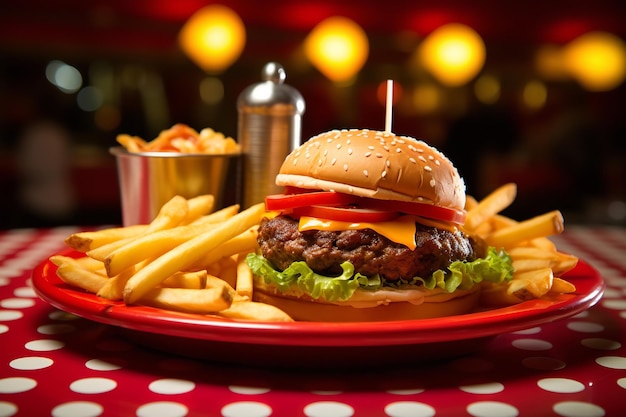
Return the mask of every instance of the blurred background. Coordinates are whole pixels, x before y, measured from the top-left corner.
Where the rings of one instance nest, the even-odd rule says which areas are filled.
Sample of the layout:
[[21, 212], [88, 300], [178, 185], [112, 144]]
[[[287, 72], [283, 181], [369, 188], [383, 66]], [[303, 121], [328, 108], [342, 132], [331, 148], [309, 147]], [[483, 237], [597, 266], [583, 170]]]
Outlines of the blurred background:
[[446, 152], [465, 178], [469, 193], [480, 199], [499, 184], [511, 181], [518, 183], [518, 198], [507, 214], [521, 219], [559, 208], [569, 223], [601, 223], [626, 224], [626, 82], [626, 3], [620, 0], [573, 0], [509, 2], [432, 0], [427, 1], [327, 0], [310, 1], [102, 0], [20, 0], [0, 4], [0, 228], [122, 223], [115, 161], [107, 150], [116, 144], [116, 134], [126, 133], [150, 140], [177, 122], [199, 129], [210, 127], [237, 139], [237, 97], [248, 85], [259, 82], [263, 65], [273, 60], [286, 69], [286, 83], [298, 89], [307, 103], [302, 126], [303, 139], [332, 128], [355, 127], [383, 130], [385, 126], [385, 80], [394, 79], [393, 132], [420, 138]]

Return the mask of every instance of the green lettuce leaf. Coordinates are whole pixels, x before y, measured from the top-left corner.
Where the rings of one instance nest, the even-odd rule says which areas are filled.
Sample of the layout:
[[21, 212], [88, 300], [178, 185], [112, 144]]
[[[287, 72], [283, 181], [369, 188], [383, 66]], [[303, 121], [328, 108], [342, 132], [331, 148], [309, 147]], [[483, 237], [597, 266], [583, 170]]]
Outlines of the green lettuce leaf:
[[431, 289], [437, 288], [450, 293], [458, 289], [465, 290], [483, 281], [498, 283], [510, 280], [513, 274], [512, 260], [504, 250], [498, 251], [490, 246], [486, 257], [470, 262], [454, 261], [446, 271], [438, 270], [429, 278], [415, 277], [409, 281], [403, 280], [392, 282], [386, 282], [379, 276], [367, 277], [359, 273], [354, 274], [354, 266], [348, 261], [341, 264], [342, 274], [338, 276], [326, 276], [315, 273], [304, 261], [295, 262], [283, 271], [276, 270], [265, 258], [258, 254], [252, 253], [247, 256], [247, 264], [255, 275], [263, 277], [267, 284], [273, 284], [282, 292], [291, 291], [294, 295], [307, 294], [316, 299], [321, 298], [331, 301], [346, 300], [350, 298], [356, 289], [376, 290], [384, 286], [400, 288], [409, 285], [422, 285], [426, 288]]

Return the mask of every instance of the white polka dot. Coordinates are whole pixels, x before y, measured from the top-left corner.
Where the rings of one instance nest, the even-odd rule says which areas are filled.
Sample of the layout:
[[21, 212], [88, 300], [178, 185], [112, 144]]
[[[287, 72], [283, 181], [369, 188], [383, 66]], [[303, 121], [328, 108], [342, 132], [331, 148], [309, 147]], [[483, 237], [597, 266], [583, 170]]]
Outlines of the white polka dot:
[[81, 379], [75, 381], [70, 384], [70, 389], [75, 392], [85, 394], [94, 394], [103, 393], [111, 391], [117, 387], [117, 384], [114, 380], [106, 378], [100, 378], [95, 377], [91, 378], [87, 378]]
[[270, 389], [268, 388], [255, 387], [235, 386], [229, 386], [228, 388], [231, 392], [239, 394], [248, 395], [254, 395], [266, 393], [270, 391]]
[[459, 388], [463, 391], [468, 393], [477, 394], [494, 394], [500, 392], [504, 390], [503, 384], [495, 382], [491, 382], [489, 383], [478, 384], [472, 385], [460, 386]]
[[625, 377], [617, 380], [617, 384], [622, 388], [626, 389], [626, 377]]
[[8, 285], [10, 281], [9, 279], [4, 277], [0, 277], [0, 286], [6, 286]]
[[152, 417], [156, 416], [163, 417], [182, 417], [188, 415], [188, 408], [184, 405], [179, 403], [166, 401], [162, 401], [158, 402], [155, 402], [144, 404], [137, 409], [136, 417]]
[[64, 334], [72, 332], [76, 329], [74, 326], [66, 324], [50, 324], [46, 325], [38, 326], [37, 331], [42, 334], [52, 335], [53, 334]]
[[552, 348], [552, 343], [543, 340], [537, 339], [524, 338], [526, 339], [518, 339], [513, 341], [512, 344], [516, 348], [525, 350], [538, 351], [548, 350]]
[[557, 393], [574, 393], [583, 391], [586, 387], [580, 382], [572, 379], [562, 378], [543, 378], [545, 379], [540, 379], [537, 383], [538, 386], [544, 390]]
[[0, 321], [12, 321], [21, 319], [23, 317], [23, 313], [19, 311], [11, 310], [3, 310], [1, 311], [0, 312]]
[[15, 288], [14, 295], [18, 297], [33, 298], [39, 298], [32, 287], [21, 287], [16, 289]]
[[0, 378], [0, 392], [5, 394], [25, 392], [30, 390], [34, 388], [37, 384], [36, 380], [30, 378], [18, 377]]
[[224, 406], [221, 410], [221, 415], [224, 417], [239, 417], [243, 416], [250, 417], [266, 417], [271, 415], [272, 411], [271, 407], [263, 403], [247, 401], [242, 401], [240, 402], [235, 402]]
[[26, 343], [25, 348], [32, 351], [51, 351], [60, 349], [64, 347], [65, 343], [61, 341], [49, 339], [42, 339], [40, 340], [34, 340]]
[[621, 348], [621, 343], [613, 340], [600, 338], [588, 338], [581, 340], [581, 344], [586, 347], [599, 350], [615, 350]]
[[544, 357], [530, 357], [522, 360], [522, 365], [526, 367], [531, 369], [544, 370], [557, 370], [565, 368], [566, 364], [562, 361], [554, 358]]
[[596, 323], [589, 322], [575, 321], [576, 322], [571, 322], [566, 325], [571, 330], [578, 332], [587, 333], [601, 332], [604, 328], [604, 326], [600, 324]]
[[53, 408], [51, 413], [53, 417], [66, 417], [70, 416], [81, 417], [95, 417], [100, 416], [103, 412], [103, 407], [99, 404], [93, 402], [83, 401], [74, 401], [61, 404]]
[[436, 410], [431, 406], [423, 403], [410, 401], [406, 401], [402, 402], [393, 402], [384, 407], [385, 414], [391, 417], [432, 417], [436, 415]]
[[35, 304], [35, 300], [30, 299], [18, 298], [6, 298], [0, 302], [0, 307], [10, 309], [16, 309], [27, 308], [31, 307]]
[[600, 357], [595, 360], [599, 365], [609, 368], [614, 369], [626, 369], [626, 357], [612, 356], [603, 356], [605, 357]]
[[53, 360], [43, 357], [36, 357], [24, 357], [15, 359], [10, 362], [10, 366], [15, 369], [22, 370], [37, 370], [47, 368], [53, 364]]
[[5, 401], [0, 401], [0, 417], [8, 417], [16, 415], [18, 411], [18, 407], [13, 403]]
[[161, 379], [153, 381], [149, 385], [149, 389], [153, 392], [160, 394], [171, 394], [169, 395], [186, 393], [191, 391], [195, 388], [195, 384], [191, 381], [179, 379]]
[[604, 291], [603, 296], [604, 299], [609, 298], [621, 298], [622, 294], [622, 291], [615, 289], [610, 288], [606, 288]]
[[9, 327], [3, 324], [0, 324], [0, 334], [8, 332], [9, 328]]
[[626, 300], [620, 299], [622, 300], [615, 300], [611, 299], [609, 300], [605, 300], [601, 303], [605, 308], [617, 310], [626, 310]]
[[122, 368], [122, 366], [117, 364], [111, 363], [101, 359], [93, 359], [86, 362], [85, 365], [88, 369], [102, 371], [107, 371], [116, 370]]
[[317, 402], [309, 404], [303, 408], [304, 414], [308, 417], [349, 417], [354, 415], [354, 409], [350, 406], [344, 403], [329, 401], [324, 402]]
[[519, 413], [517, 409], [513, 406], [505, 403], [493, 401], [482, 401], [473, 403], [467, 406], [467, 411], [471, 416], [478, 417], [516, 417]]
[[391, 394], [400, 395], [412, 395], [421, 393], [425, 391], [425, 390], [420, 388], [416, 388], [414, 389], [392, 390], [388, 390], [387, 392]]
[[596, 405], [589, 403], [577, 401], [566, 401], [555, 404], [553, 407], [554, 412], [560, 416], [567, 417], [601, 417], [605, 415], [605, 411], [600, 407]]
[[512, 333], [515, 334], [536, 334], [541, 332], [541, 328], [539, 327], [534, 327], [532, 328], [531, 328], [514, 332]]

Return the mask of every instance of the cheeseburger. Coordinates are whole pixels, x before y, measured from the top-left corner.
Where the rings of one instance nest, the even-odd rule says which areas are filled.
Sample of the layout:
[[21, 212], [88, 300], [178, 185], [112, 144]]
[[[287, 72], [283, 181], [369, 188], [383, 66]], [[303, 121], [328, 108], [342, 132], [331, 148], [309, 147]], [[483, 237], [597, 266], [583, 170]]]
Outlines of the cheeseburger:
[[313, 137], [287, 156], [276, 178], [276, 184], [284, 187], [284, 194], [266, 196], [267, 216], [261, 221], [258, 232], [259, 252], [248, 256], [247, 261], [255, 276], [255, 299], [281, 308], [296, 320], [315, 321], [378, 321], [441, 317], [469, 312], [477, 305], [482, 281], [502, 282], [511, 278], [513, 270], [507, 253], [486, 247], [478, 238], [468, 235], [463, 228], [465, 217], [465, 184], [453, 164], [439, 151], [420, 140], [387, 132], [354, 129], [329, 131]]

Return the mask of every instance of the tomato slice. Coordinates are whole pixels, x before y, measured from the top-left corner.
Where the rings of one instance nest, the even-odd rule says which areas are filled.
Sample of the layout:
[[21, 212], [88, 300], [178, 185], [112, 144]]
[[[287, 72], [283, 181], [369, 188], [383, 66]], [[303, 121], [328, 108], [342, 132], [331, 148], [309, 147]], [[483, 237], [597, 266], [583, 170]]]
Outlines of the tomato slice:
[[315, 205], [344, 206], [351, 204], [356, 198], [347, 194], [328, 191], [314, 191], [305, 193], [293, 194], [279, 194], [266, 196], [265, 201], [266, 210], [275, 211], [284, 210], [299, 207]]
[[[367, 218], [384, 218], [388, 220], [394, 218], [400, 213], [409, 214], [459, 224], [464, 224], [466, 216], [465, 211], [416, 202], [382, 200], [355, 196], [347, 194], [329, 191], [297, 192], [302, 190], [295, 190], [289, 189], [287, 193], [267, 196], [265, 200], [266, 209], [272, 211], [294, 210], [294, 215], [307, 208], [315, 206], [317, 211], [328, 208], [324, 212], [328, 216], [338, 216], [344, 218], [346, 214], [357, 216], [362, 214]], [[335, 217], [325, 217], [321, 215], [300, 214], [334, 220], [341, 220]], [[384, 220], [359, 220], [363, 221], [386, 221]], [[390, 213], [384, 216], [379, 213]], [[351, 218], [344, 221], [352, 221]], [[333, 208], [338, 209], [333, 212]], [[357, 210], [362, 210], [361, 214]]]
[[392, 220], [399, 216], [401, 213], [390, 211], [383, 211], [370, 209], [346, 207], [338, 207], [313, 205], [313, 206], [293, 208], [292, 213], [298, 217], [302, 216], [315, 217], [323, 219], [354, 223], [371, 223], [382, 222]]

